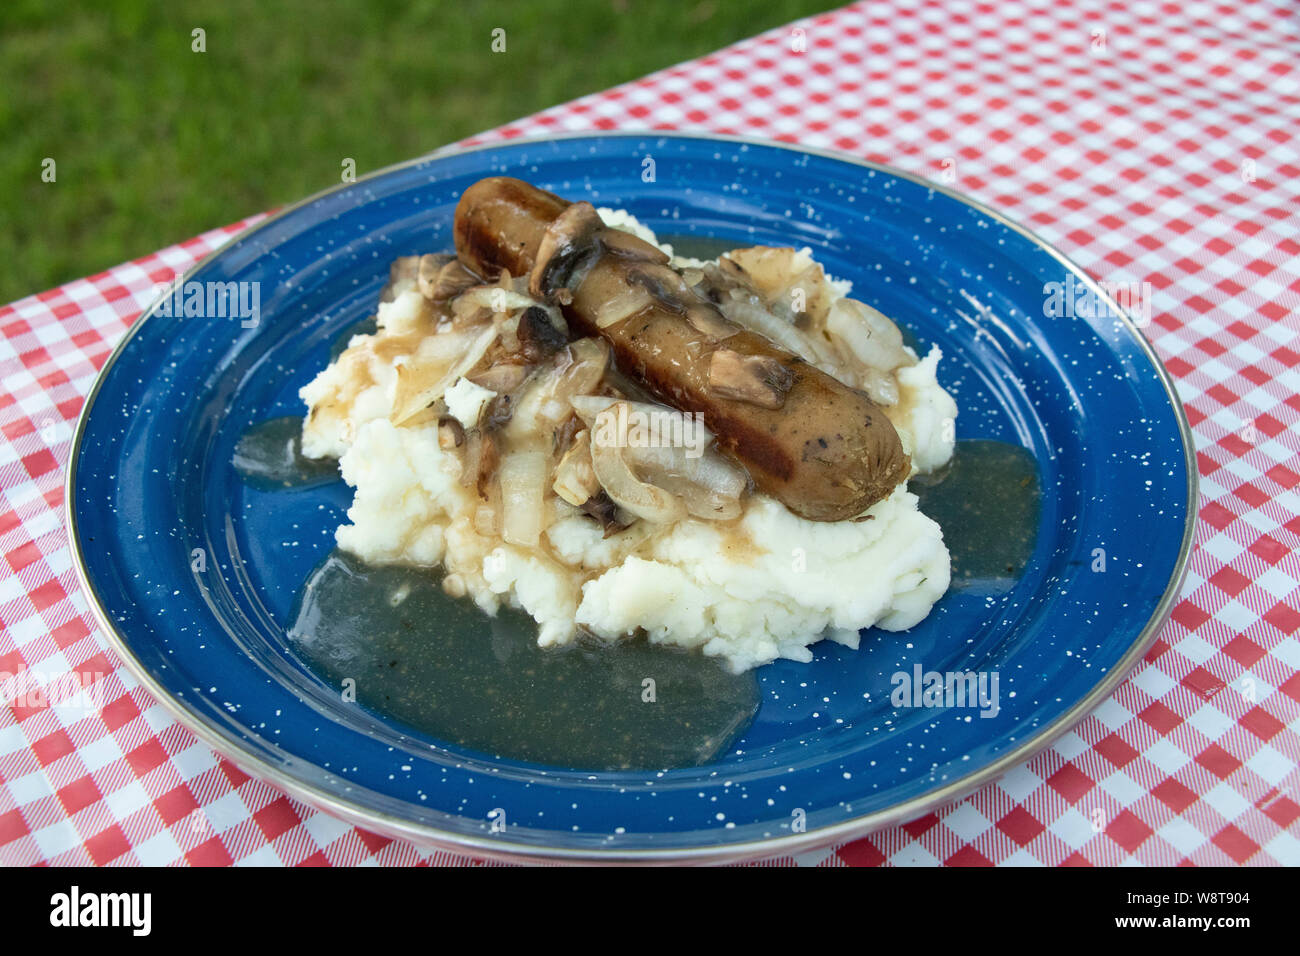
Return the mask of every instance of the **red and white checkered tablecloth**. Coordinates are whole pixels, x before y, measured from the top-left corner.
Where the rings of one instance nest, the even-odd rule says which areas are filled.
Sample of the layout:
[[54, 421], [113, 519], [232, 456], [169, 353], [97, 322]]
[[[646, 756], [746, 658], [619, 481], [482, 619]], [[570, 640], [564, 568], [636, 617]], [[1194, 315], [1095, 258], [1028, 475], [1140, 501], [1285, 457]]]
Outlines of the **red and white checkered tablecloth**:
[[[557, 107], [476, 138], [480, 141], [565, 130], [657, 128], [744, 134], [834, 148], [938, 179], [951, 168], [957, 188], [1026, 224], [1101, 280], [1151, 282], [1155, 315], [1147, 333], [1176, 379], [1196, 436], [1202, 497], [1195, 552], [1181, 602], [1145, 661], [1112, 698], [1044, 753], [969, 798], [904, 826], [796, 859], [799, 863], [1300, 864], [1300, 507], [1300, 18], [1289, 0], [1215, 2], [895, 0], [863, 3], [794, 24], [632, 83]], [[225, 763], [174, 721], [119, 665], [93, 621], [75, 580], [62, 521], [63, 469], [77, 412], [113, 345], [163, 283], [235, 234], [252, 219], [0, 308], [0, 431], [0, 674], [27, 675], [23, 694], [0, 702], [0, 864], [470, 862], [368, 834], [297, 802]], [[66, 707], [70, 674], [90, 675], [101, 708]]]

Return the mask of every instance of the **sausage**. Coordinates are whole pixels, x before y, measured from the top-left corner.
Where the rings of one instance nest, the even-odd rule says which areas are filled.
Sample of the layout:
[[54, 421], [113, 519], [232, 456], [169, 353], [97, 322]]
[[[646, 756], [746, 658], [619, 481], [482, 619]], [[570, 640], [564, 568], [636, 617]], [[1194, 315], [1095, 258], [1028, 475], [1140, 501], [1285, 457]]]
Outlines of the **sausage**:
[[[886, 496], [909, 475], [910, 462], [888, 417], [863, 393], [849, 387], [762, 336], [730, 322], [665, 266], [659, 250], [602, 226], [587, 203], [573, 204], [516, 179], [489, 177], [466, 189], [454, 215], [456, 253], [464, 266], [490, 279], [504, 270], [537, 280], [539, 273], [560, 262], [544, 292], [557, 292], [570, 327], [583, 335], [601, 336], [609, 343], [617, 366], [660, 400], [684, 412], [699, 413], [720, 444], [746, 465], [758, 489], [776, 498], [797, 515], [810, 520], [833, 521], [852, 519]], [[602, 329], [597, 320], [607, 304], [638, 286], [649, 292], [645, 307]], [[573, 228], [571, 243], [555, 227]], [[644, 258], [628, 248], [639, 245], [650, 251]], [[719, 375], [743, 380], [719, 382]]]

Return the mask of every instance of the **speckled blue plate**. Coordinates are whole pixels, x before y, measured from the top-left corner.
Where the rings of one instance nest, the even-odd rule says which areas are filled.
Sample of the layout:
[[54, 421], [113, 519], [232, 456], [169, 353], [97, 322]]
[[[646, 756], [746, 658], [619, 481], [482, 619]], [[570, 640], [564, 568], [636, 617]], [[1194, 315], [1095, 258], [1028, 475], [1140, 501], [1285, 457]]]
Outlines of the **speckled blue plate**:
[[[950, 801], [1023, 761], [1100, 704], [1143, 654], [1176, 598], [1194, 522], [1195, 474], [1187, 426], [1170, 381], [1139, 332], [1123, 317], [1044, 318], [1045, 288], [1073, 279], [1101, 298], [1105, 294], [1061, 255], [997, 214], [923, 180], [847, 158], [774, 144], [676, 135], [601, 135], [499, 145], [434, 155], [329, 191], [256, 226], [197, 266], [187, 281], [261, 283], [260, 323], [145, 314], [109, 359], [85, 407], [74, 446], [67, 497], [77, 567], [103, 628], [128, 667], [179, 720], [240, 767], [370, 830], [496, 856], [719, 860], [776, 854], [855, 836]], [[270, 494], [246, 487], [230, 465], [235, 442], [251, 423], [302, 411], [296, 391], [326, 364], [329, 347], [342, 331], [371, 313], [394, 256], [451, 249], [452, 209], [465, 186], [493, 173], [517, 176], [566, 196], [628, 209], [661, 234], [696, 234], [749, 244], [808, 245], [830, 273], [855, 281], [855, 293], [945, 352], [939, 378], [959, 403], [958, 438], [998, 438], [1033, 450], [1044, 487], [1042, 529], [1029, 569], [1011, 592], [992, 598], [967, 591], [949, 593], [922, 624], [906, 634], [869, 633], [858, 652], [823, 642], [810, 665], [779, 661], [759, 671], [762, 707], [744, 737], [713, 766], [659, 773], [597, 772], [525, 764], [440, 745], [348, 703], [301, 664], [284, 638], [296, 591], [327, 552], [351, 495], [340, 482]], [[924, 670], [998, 672], [1001, 710], [988, 719], [969, 708], [893, 708], [891, 674]], [[489, 813], [505, 808], [508, 827], [493, 833]], [[1108, 553], [1105, 573], [1092, 570], [1096, 548]], [[642, 181], [645, 157], [655, 159], [655, 182]]]

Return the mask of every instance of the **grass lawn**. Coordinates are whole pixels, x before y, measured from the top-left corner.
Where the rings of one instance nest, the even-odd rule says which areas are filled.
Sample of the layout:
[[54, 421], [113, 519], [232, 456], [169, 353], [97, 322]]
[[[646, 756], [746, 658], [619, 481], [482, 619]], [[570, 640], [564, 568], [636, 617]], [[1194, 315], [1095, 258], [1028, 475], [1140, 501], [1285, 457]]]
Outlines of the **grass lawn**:
[[[0, 287], [0, 304], [88, 274], [339, 182], [343, 158], [352, 157], [360, 174], [590, 92], [610, 87], [834, 5], [834, 0], [696, 0], [681, 4], [607, 0], [522, 0], [494, 3], [372, 0], [342, 4], [305, 0], [231, 0], [201, 4], [144, 0], [5, 0], [0, 5]], [[492, 31], [505, 29], [506, 53], [491, 52]], [[204, 29], [206, 52], [192, 51], [194, 29]], [[54, 160], [54, 183], [41, 180], [46, 159]]]

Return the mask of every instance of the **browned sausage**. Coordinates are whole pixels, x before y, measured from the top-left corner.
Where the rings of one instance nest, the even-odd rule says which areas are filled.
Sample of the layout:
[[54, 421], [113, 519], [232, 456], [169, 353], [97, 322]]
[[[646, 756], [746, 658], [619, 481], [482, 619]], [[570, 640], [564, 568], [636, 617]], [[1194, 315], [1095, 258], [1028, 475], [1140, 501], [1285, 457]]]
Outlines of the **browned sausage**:
[[[909, 474], [910, 462], [888, 417], [863, 393], [845, 385], [761, 336], [731, 323], [661, 264], [629, 255], [625, 235], [612, 236], [597, 224], [597, 243], [560, 250], [571, 258], [555, 280], [568, 290], [561, 299], [569, 325], [584, 335], [600, 335], [610, 344], [618, 367], [663, 401], [685, 412], [699, 412], [720, 443], [746, 465], [758, 488], [806, 519], [825, 521], [850, 519], [885, 497]], [[538, 255], [554, 259], [557, 218], [580, 220], [593, 214], [519, 180], [492, 177], [467, 188], [456, 209], [454, 229], [457, 252], [463, 264], [484, 276], [537, 274]], [[638, 284], [651, 293], [649, 305], [621, 321], [600, 329], [596, 320], [608, 303]]]

